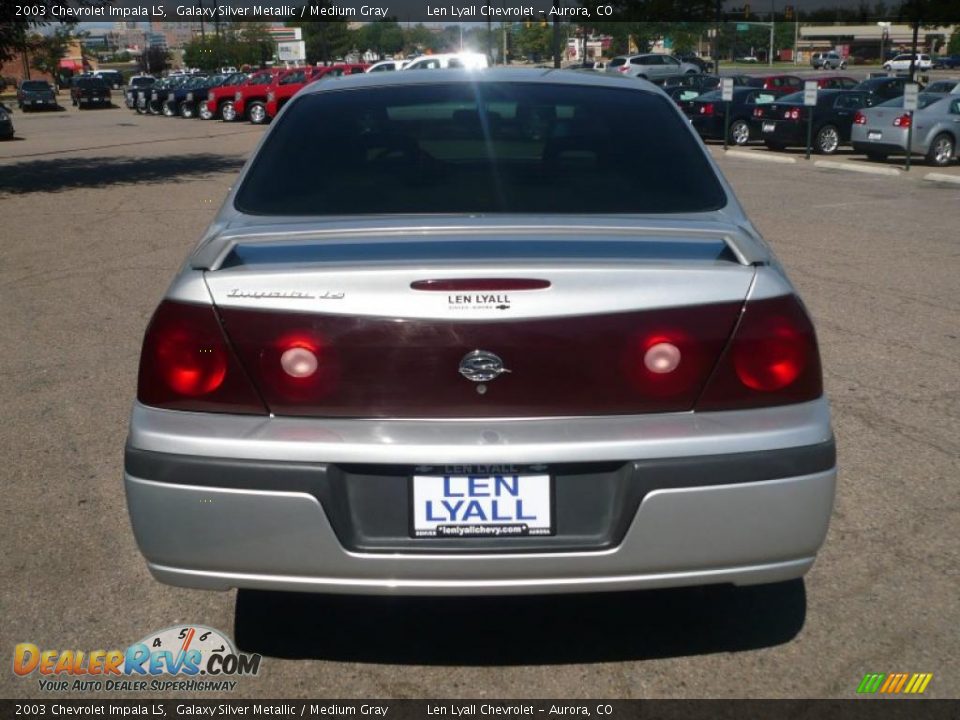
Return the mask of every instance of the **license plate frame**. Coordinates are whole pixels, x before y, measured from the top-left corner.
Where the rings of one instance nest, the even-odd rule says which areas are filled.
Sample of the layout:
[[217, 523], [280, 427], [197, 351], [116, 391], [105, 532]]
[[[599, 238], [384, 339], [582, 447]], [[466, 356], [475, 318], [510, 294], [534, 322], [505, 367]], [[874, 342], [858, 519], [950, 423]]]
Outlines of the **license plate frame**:
[[772, 122], [763, 122], [762, 125], [762, 132], [766, 133], [770, 133], [775, 132], [776, 127], [776, 123]]
[[[449, 540], [502, 539], [555, 536], [556, 532], [555, 480], [549, 473], [479, 473], [474, 475], [453, 474], [411, 475], [408, 484], [409, 536], [416, 540], [445, 539]], [[444, 507], [438, 503], [445, 497], [451, 505]], [[456, 508], [454, 518], [450, 518], [450, 508]], [[425, 503], [431, 500], [438, 504], [430, 506]]]
[[876, 141], [882, 139], [882, 131], [868, 131], [867, 136], [868, 141]]

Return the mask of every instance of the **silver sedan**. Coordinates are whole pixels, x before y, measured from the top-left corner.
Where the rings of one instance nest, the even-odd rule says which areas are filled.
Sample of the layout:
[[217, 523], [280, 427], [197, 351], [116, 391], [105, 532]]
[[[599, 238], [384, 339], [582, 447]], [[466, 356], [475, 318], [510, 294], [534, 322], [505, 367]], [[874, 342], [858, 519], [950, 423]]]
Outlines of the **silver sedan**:
[[815, 331], [802, 301], [684, 116], [659, 88], [598, 73], [532, 70], [366, 73], [306, 87], [280, 111], [197, 247], [175, 277], [146, 330], [125, 457], [125, 488], [135, 537], [153, 575], [166, 583], [214, 590], [234, 587], [364, 594], [496, 594], [599, 591], [718, 583], [757, 584], [801, 577], [811, 566], [828, 529], [837, 465]]
[[946, 166], [957, 158], [958, 139], [960, 135], [960, 95], [955, 94], [947, 95], [924, 93], [918, 97], [918, 110], [911, 115], [903, 109], [903, 97], [858, 112], [852, 125], [851, 140], [855, 152], [864, 153], [871, 159], [884, 160], [890, 155], [905, 155], [910, 134], [910, 150], [912, 155], [922, 155], [930, 165]]

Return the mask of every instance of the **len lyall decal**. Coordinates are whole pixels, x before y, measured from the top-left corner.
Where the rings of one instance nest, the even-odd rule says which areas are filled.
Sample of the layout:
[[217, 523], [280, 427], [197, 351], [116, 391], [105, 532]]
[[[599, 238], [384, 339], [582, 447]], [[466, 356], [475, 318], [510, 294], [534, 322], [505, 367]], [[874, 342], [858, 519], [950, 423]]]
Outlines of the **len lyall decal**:
[[857, 689], [857, 693], [864, 694], [923, 694], [933, 677], [933, 673], [867, 673], [861, 681]]
[[[208, 690], [232, 690], [236, 685], [235, 677], [259, 674], [261, 655], [239, 653], [226, 635], [215, 629], [198, 625], [173, 626], [147, 636], [124, 649], [95, 650], [63, 649], [42, 649], [34, 643], [25, 642], [15, 645], [13, 657], [13, 672], [20, 677], [36, 676], [41, 691], [55, 691]], [[187, 676], [177, 680], [161, 680], [165, 676]]]

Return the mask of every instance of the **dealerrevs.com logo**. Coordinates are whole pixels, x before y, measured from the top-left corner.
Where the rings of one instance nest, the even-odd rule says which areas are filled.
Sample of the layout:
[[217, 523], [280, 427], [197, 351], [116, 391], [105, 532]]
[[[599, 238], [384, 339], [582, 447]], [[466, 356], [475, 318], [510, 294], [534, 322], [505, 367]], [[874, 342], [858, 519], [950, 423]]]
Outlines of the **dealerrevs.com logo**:
[[237, 686], [237, 677], [258, 675], [261, 655], [238, 653], [226, 635], [212, 628], [198, 625], [171, 626], [148, 636], [124, 649], [107, 650], [41, 649], [33, 643], [19, 643], [14, 647], [13, 672], [20, 677], [36, 677], [41, 691], [55, 692], [114, 691], [118, 692], [145, 691], [231, 691]]

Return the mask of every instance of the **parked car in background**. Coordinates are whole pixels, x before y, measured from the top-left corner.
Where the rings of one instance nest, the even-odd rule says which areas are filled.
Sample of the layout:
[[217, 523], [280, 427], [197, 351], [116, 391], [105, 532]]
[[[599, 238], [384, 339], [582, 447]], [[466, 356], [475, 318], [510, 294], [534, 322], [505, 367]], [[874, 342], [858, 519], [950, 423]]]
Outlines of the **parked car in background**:
[[879, 77], [866, 79], [858, 84], [853, 89], [869, 93], [874, 99], [874, 105], [903, 95], [907, 79], [903, 77]]
[[282, 75], [277, 78], [268, 90], [266, 108], [268, 121], [274, 118], [290, 98], [306, 85], [326, 78], [337, 77], [354, 74], [363, 74], [369, 66], [365, 64], [356, 63], [352, 64], [341, 63], [329, 66], [310, 66], [298, 69], [287, 75]]
[[218, 85], [225, 81], [229, 76], [220, 74], [210, 75], [196, 75], [168, 95], [163, 110], [166, 116], [179, 116], [190, 119], [197, 116], [197, 104], [207, 98], [209, 89]]
[[276, 76], [284, 72], [284, 68], [271, 68], [256, 71], [234, 85], [212, 88], [208, 91], [206, 103], [201, 109], [200, 115], [201, 119], [209, 119], [220, 118], [226, 121], [231, 122], [237, 119], [236, 106], [236, 97], [241, 91], [250, 86], [269, 86]]
[[[171, 75], [156, 83], [144, 93], [145, 98], [147, 99], [145, 109], [149, 114], [162, 114], [168, 97], [177, 89], [190, 81], [192, 76], [186, 73], [182, 73], [175, 75]], [[138, 112], [141, 110], [138, 104]]]
[[726, 75], [722, 76], [712, 75], [698, 75], [679, 76], [666, 82], [663, 89], [679, 106], [683, 107], [683, 103], [688, 102], [698, 97], [702, 94], [720, 88], [722, 78], [729, 77], [733, 79], [735, 87], [744, 87], [747, 83], [748, 76], [742, 75]]
[[751, 87], [757, 88], [779, 97], [785, 95], [802, 90], [804, 86], [804, 80], [797, 76], [785, 74], [773, 74], [769, 75], [747, 76], [746, 84]]
[[759, 63], [759, 59], [753, 55], [746, 56], [738, 57], [735, 60], [736, 62], [754, 64]]
[[93, 76], [103, 79], [112, 89], [120, 89], [124, 84], [123, 74], [118, 70], [98, 70], [93, 72]]
[[933, 58], [932, 62], [934, 69], [951, 69], [960, 68], [960, 55], [951, 55], [947, 56], [938, 56]]
[[820, 76], [813, 78], [806, 78], [805, 80], [815, 79], [818, 84], [818, 88], [823, 89], [828, 89], [849, 90], [853, 89], [858, 85], [860, 81], [847, 76]]
[[428, 55], [419, 57], [411, 61], [401, 68], [402, 71], [415, 70], [448, 69], [459, 69], [476, 70], [489, 67], [490, 62], [487, 54], [464, 52], [462, 53], [452, 53]]
[[700, 66], [690, 63], [684, 63], [672, 56], [664, 54], [648, 53], [650, 54], [627, 55], [614, 57], [606, 67], [605, 72], [613, 73], [655, 81], [664, 79], [671, 76], [687, 74], [696, 74], [701, 72]]
[[[775, 101], [776, 96], [768, 91], [748, 86], [734, 87], [732, 100], [729, 104], [730, 114], [727, 139], [732, 144], [741, 146], [758, 137], [758, 133], [751, 122], [755, 107]], [[694, 129], [705, 139], [723, 140], [726, 121], [727, 103], [722, 100], [722, 92], [715, 89], [681, 105], [681, 108], [690, 119]]]
[[367, 68], [366, 72], [370, 73], [375, 72], [388, 72], [401, 70], [410, 61], [403, 59], [400, 60], [392, 59], [378, 61]]
[[857, 111], [870, 105], [873, 99], [868, 93], [851, 90], [827, 90], [818, 91], [816, 106], [809, 107], [804, 105], [804, 93], [800, 92], [785, 96], [770, 104], [757, 106], [753, 112], [754, 129], [767, 147], [776, 150], [791, 146], [807, 146], [808, 119], [812, 119], [812, 150], [820, 154], [834, 154], [842, 144], [850, 143], [852, 125]]
[[[882, 67], [888, 71], [904, 72], [909, 71], [911, 64], [911, 60], [914, 56], [910, 54], [899, 54], [892, 59], [884, 63]], [[932, 69], [933, 64], [930, 55], [917, 53], [914, 65], [916, 70], [927, 70]]]
[[229, 106], [225, 103], [220, 111], [223, 120], [229, 122], [237, 120], [249, 120], [257, 124], [266, 122], [268, 118], [266, 111], [267, 93], [277, 74], [285, 72], [284, 67], [256, 73], [250, 80], [235, 89], [233, 101]]
[[712, 72], [715, 66], [714, 62], [701, 57], [693, 53], [682, 53], [674, 55], [674, 56], [681, 64], [691, 64], [697, 66], [701, 73], [708, 73]]
[[845, 69], [847, 66], [847, 61], [836, 52], [817, 52], [812, 54], [811, 59], [811, 66], [815, 69]]
[[97, 77], [83, 77], [75, 79], [71, 86], [70, 92], [72, 104], [81, 109], [89, 108], [95, 105], [103, 107], [112, 105], [110, 87], [104, 79]]
[[852, 135], [852, 144], [855, 151], [866, 154], [868, 158], [880, 161], [891, 155], [906, 155], [908, 134], [912, 134], [910, 149], [911, 155], [924, 155], [927, 163], [937, 166], [949, 165], [957, 156], [958, 140], [960, 136], [960, 95], [921, 93], [918, 97], [918, 110], [911, 115], [903, 110], [903, 97], [891, 100], [872, 108], [861, 110], [855, 117]]
[[[836, 454], [815, 329], [796, 290], [698, 139], [660, 91], [638, 82], [633, 88], [598, 73], [500, 69], [477, 72], [398, 73], [387, 83], [362, 75], [311, 84], [292, 100], [237, 179], [199, 246], [183, 262], [145, 330], [124, 458], [125, 500], [138, 546], [156, 580], [179, 586], [398, 596], [579, 593], [690, 585], [782, 583], [807, 573], [827, 533], [835, 494]], [[767, 602], [764, 615], [795, 611], [792, 592], [784, 609]]]
[[128, 108], [135, 109], [137, 104], [138, 91], [145, 90], [152, 87], [157, 82], [155, 77], [148, 75], [138, 75], [130, 78], [128, 85], [124, 93], [125, 103]]
[[923, 88], [923, 91], [927, 93], [944, 93], [948, 94], [952, 93], [956, 94], [960, 93], [960, 80], [954, 79], [936, 80]]
[[243, 85], [249, 77], [248, 73], [236, 72], [224, 76], [222, 81], [217, 84], [208, 86], [205, 93], [194, 92], [191, 101], [193, 105], [193, 116], [206, 120], [213, 119], [219, 113], [217, 97], [230, 98], [237, 88]]
[[14, 137], [14, 127], [11, 110], [0, 102], [0, 139], [10, 139]]
[[54, 88], [49, 82], [34, 80], [23, 80], [18, 85], [16, 97], [18, 108], [24, 111], [47, 109], [57, 109], [59, 106]]

